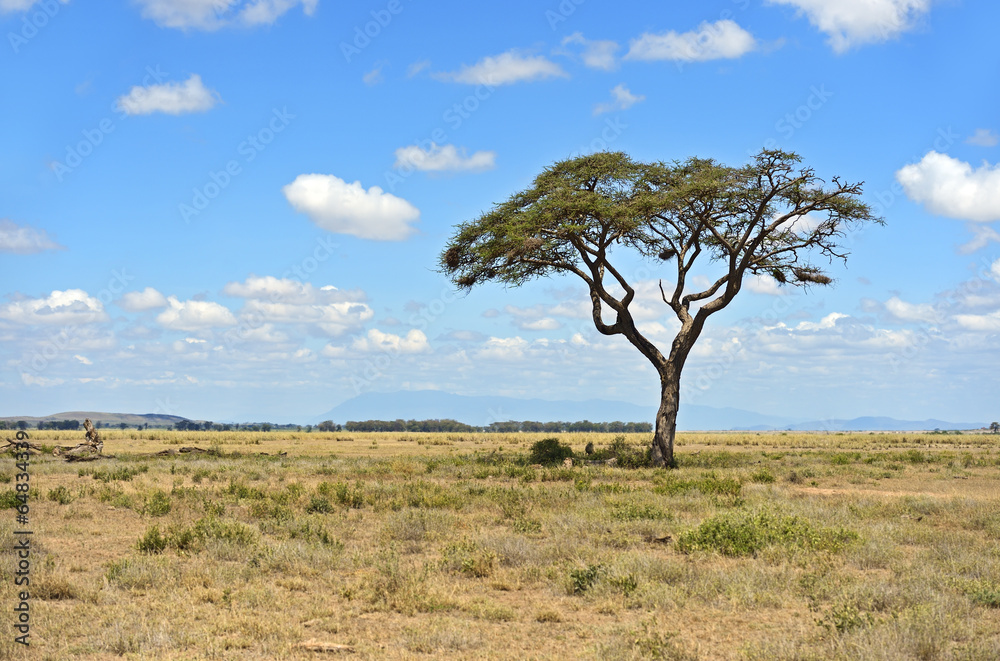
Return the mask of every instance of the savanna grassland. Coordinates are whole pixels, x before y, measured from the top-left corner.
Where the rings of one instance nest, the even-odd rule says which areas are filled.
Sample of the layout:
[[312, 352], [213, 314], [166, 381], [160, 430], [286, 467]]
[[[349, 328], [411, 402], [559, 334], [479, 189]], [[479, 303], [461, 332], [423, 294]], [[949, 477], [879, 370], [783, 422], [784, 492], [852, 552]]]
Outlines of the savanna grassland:
[[[575, 453], [576, 463], [539, 466], [529, 450], [543, 435], [164, 432], [101, 430], [111, 459], [79, 464], [40, 454], [31, 461], [31, 651], [13, 643], [14, 561], [13, 458], [0, 459], [0, 544], [4, 548], [0, 587], [0, 657], [47, 659], [439, 659], [872, 659], [1000, 659], [1000, 438], [978, 434], [680, 434], [676, 471], [637, 467], [646, 436], [560, 435]], [[30, 440], [53, 446], [82, 441], [80, 432], [36, 432]], [[615, 455], [619, 465], [586, 465], [585, 445], [591, 441], [599, 459]], [[159, 457], [149, 454], [191, 444], [210, 451]]]

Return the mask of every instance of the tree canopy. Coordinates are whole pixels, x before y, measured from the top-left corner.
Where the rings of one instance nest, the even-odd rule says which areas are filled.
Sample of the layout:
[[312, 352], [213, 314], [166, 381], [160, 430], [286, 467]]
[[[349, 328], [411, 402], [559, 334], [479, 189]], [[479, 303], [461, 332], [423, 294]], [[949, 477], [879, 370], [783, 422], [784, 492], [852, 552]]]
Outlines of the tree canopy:
[[[595, 328], [604, 335], [622, 334], [657, 368], [662, 384], [676, 386], [684, 363], [708, 316], [726, 307], [737, 296], [747, 275], [768, 275], [787, 287], [831, 284], [825, 265], [848, 257], [842, 241], [848, 232], [865, 223], [882, 223], [859, 198], [863, 186], [834, 177], [828, 184], [810, 169], [801, 167], [798, 154], [764, 149], [744, 167], [729, 167], [703, 157], [674, 162], [639, 163], [622, 152], [603, 152], [558, 162], [537, 175], [530, 188], [517, 193], [474, 220], [460, 224], [439, 258], [440, 267], [460, 289], [491, 281], [517, 286], [530, 280], [558, 273], [573, 273], [588, 285]], [[666, 356], [637, 330], [629, 308], [635, 297], [634, 287], [610, 261], [611, 251], [623, 246], [663, 265], [672, 283], [660, 286], [661, 298], [682, 324]], [[725, 271], [705, 288], [691, 290], [692, 272], [699, 260], [722, 262]], [[676, 403], [671, 414], [657, 422], [657, 437], [662, 438], [659, 425], [675, 425]], [[614, 321], [605, 321], [605, 311]]]

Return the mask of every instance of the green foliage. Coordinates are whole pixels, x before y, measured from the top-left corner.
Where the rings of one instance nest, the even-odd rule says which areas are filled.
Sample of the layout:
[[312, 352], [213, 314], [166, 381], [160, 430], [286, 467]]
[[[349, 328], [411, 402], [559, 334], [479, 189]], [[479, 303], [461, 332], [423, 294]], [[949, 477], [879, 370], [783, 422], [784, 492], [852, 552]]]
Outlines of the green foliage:
[[750, 474], [749, 478], [751, 482], [765, 484], [775, 483], [776, 479], [772, 472], [767, 467], [762, 467]]
[[681, 534], [677, 542], [677, 548], [686, 554], [698, 550], [713, 551], [729, 556], [754, 556], [764, 548], [773, 545], [836, 552], [858, 539], [857, 533], [841, 528], [818, 528], [805, 519], [793, 516], [777, 515], [767, 510], [741, 511], [720, 514], [705, 520], [697, 527]]
[[160, 531], [158, 527], [154, 525], [148, 529], [144, 535], [138, 540], [137, 547], [140, 552], [153, 554], [154, 553], [160, 553], [166, 549], [168, 544], [168, 539]]
[[573, 458], [573, 450], [567, 445], [562, 444], [557, 438], [547, 438], [536, 442], [530, 447], [529, 463], [547, 465], [562, 463], [567, 458]]
[[74, 499], [69, 490], [64, 486], [60, 485], [54, 489], [49, 490], [47, 494], [48, 500], [64, 505], [71, 503]]
[[482, 548], [474, 542], [467, 540], [463, 540], [445, 546], [442, 555], [443, 562], [446, 567], [454, 571], [459, 571], [464, 574], [475, 577], [485, 577], [492, 574], [498, 563], [498, 556], [494, 551]]
[[132, 468], [125, 466], [120, 466], [115, 468], [93, 469], [89, 469], [81, 468], [78, 473], [80, 477], [90, 474], [93, 479], [106, 483], [114, 481], [130, 481], [137, 475], [148, 472], [149, 466], [143, 463], [142, 465]]
[[146, 497], [141, 513], [149, 516], [158, 517], [168, 514], [171, 510], [171, 503], [170, 496], [162, 490], [156, 489]]
[[613, 504], [611, 511], [611, 518], [620, 521], [657, 520], [669, 518], [669, 515], [660, 508], [650, 504], [641, 504], [629, 499], [629, 501]]
[[333, 506], [327, 498], [320, 496], [315, 496], [310, 499], [310, 501], [306, 507], [306, 511], [310, 513], [329, 513], [335, 510]]
[[695, 490], [707, 495], [726, 497], [734, 499], [740, 497], [742, 490], [742, 484], [736, 479], [729, 477], [719, 477], [715, 472], [708, 472], [697, 478], [691, 479], [683, 479], [678, 477], [672, 472], [663, 477], [658, 479], [652, 491], [657, 494], [673, 496]]
[[569, 572], [570, 584], [571, 590], [573, 594], [580, 594], [590, 589], [597, 580], [602, 568], [601, 564], [595, 564], [579, 569], [574, 569]]
[[13, 490], [7, 490], [0, 493], [0, 509], [12, 509], [17, 507], [21, 502], [17, 499], [17, 493]]

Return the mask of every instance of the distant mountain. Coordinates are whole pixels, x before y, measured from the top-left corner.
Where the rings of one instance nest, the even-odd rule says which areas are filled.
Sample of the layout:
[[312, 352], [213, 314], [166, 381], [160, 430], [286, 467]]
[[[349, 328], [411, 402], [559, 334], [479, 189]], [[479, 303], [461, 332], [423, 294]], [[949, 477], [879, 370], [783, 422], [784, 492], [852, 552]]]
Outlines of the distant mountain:
[[124, 423], [132, 427], [147, 423], [150, 427], [172, 427], [176, 422], [188, 419], [179, 416], [155, 414], [137, 414], [72, 411], [53, 414], [42, 417], [18, 416], [0, 417], [0, 420], [10, 422], [25, 421], [32, 427], [36, 427], [38, 422], [60, 422], [64, 420], [78, 420], [82, 424], [85, 419], [89, 418], [93, 423], [108, 427], [117, 426]]
[[[782, 427], [781, 429], [801, 431], [925, 431], [938, 429], [945, 430], [971, 430], [987, 427], [986, 423], [958, 423], [931, 419], [920, 421], [913, 421], [899, 420], [888, 417], [861, 417], [848, 420], [836, 419], [805, 422]], [[764, 429], [774, 429], [772, 426]]]
[[[529, 421], [655, 422], [656, 406], [625, 402], [594, 399], [585, 401], [547, 400], [484, 396], [473, 397], [429, 390], [387, 393], [365, 393], [344, 402], [313, 420], [313, 424], [326, 420], [342, 423], [349, 421], [411, 419], [453, 419], [470, 425], [485, 426], [493, 422], [510, 420]], [[921, 421], [908, 421], [885, 417], [861, 417], [848, 420], [806, 420], [766, 415], [734, 408], [722, 408], [682, 403], [678, 418], [678, 429], [685, 431], [721, 431], [736, 430], [759, 431], [883, 431], [968, 430], [986, 427], [985, 423], [956, 423], [932, 419]]]
[[[315, 419], [314, 424], [328, 419], [341, 423], [349, 421], [411, 419], [454, 419], [469, 425], [485, 426], [493, 422], [511, 420], [548, 422], [552, 421], [631, 422], [655, 422], [656, 406], [608, 400], [556, 401], [485, 396], [474, 397], [427, 390], [389, 393], [366, 393], [342, 403]], [[780, 427], [801, 421], [765, 415], [732, 408], [718, 408], [696, 405], [682, 405], [677, 426], [684, 430], [725, 430], [750, 426]]]

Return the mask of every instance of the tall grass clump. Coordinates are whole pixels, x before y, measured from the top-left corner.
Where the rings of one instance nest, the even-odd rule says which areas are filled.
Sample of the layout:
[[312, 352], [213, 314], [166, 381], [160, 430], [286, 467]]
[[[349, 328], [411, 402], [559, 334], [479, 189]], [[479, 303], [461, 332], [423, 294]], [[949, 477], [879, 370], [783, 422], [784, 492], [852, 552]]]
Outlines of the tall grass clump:
[[817, 527], [802, 517], [775, 514], [768, 510], [763, 510], [727, 512], [706, 519], [698, 526], [681, 534], [677, 546], [681, 552], [690, 553], [699, 550], [715, 552], [731, 557], [754, 556], [766, 547], [777, 545], [790, 548], [801, 548], [810, 550], [836, 552], [858, 539], [858, 535], [852, 531], [842, 528]]

